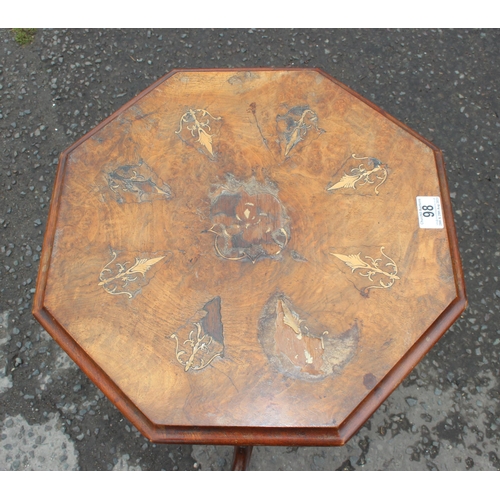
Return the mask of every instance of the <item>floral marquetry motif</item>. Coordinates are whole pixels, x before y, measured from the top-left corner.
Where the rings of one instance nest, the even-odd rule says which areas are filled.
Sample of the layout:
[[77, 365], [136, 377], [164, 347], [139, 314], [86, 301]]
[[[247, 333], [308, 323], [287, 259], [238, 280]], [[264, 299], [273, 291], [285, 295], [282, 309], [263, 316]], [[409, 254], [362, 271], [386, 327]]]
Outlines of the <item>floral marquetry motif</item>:
[[201, 311], [202, 315], [198, 321], [191, 321], [190, 330], [186, 338], [179, 340], [179, 336], [183, 337], [180, 331], [172, 334], [171, 338], [175, 340], [176, 344], [176, 359], [183, 366], [185, 371], [194, 370], [200, 370], [207, 367], [212, 361], [218, 357], [223, 357], [224, 353], [223, 325], [221, 317], [221, 302], [220, 297], [217, 297], [206, 303]]
[[360, 257], [360, 253], [353, 255], [346, 255], [331, 253], [336, 257], [342, 261], [350, 268], [352, 272], [359, 271], [359, 276], [365, 277], [373, 283], [375, 277], [379, 279], [378, 283], [363, 288], [361, 293], [365, 293], [369, 290], [379, 288], [386, 289], [392, 287], [396, 280], [400, 279], [398, 275], [398, 269], [396, 263], [384, 253], [384, 247], [381, 247], [380, 252], [385, 260], [385, 263], [382, 263], [383, 258], [375, 259], [369, 256], [365, 256], [364, 260]]
[[195, 147], [204, 154], [206, 154], [210, 157], [214, 157], [213, 137], [217, 135], [222, 118], [212, 116], [211, 113], [204, 109], [190, 109], [180, 117], [179, 128], [175, 132], [185, 142]]
[[254, 263], [260, 258], [277, 258], [287, 246], [291, 235], [290, 221], [283, 206], [277, 196], [269, 186], [259, 185], [255, 181], [241, 184], [234, 179], [230, 179], [232, 186], [224, 186], [220, 188], [212, 203], [210, 210], [210, 217], [212, 225], [208, 232], [215, 234], [214, 248], [217, 255], [225, 260], [249, 260]]
[[36, 318], [95, 383], [142, 433], [155, 442], [284, 445], [342, 445], [348, 440], [448, 328], [465, 307], [465, 293], [442, 154], [428, 141], [319, 69], [176, 70], [159, 80], [65, 151], [61, 156], [42, 256], [34, 308]]
[[129, 202], [136, 203], [151, 201], [158, 199], [168, 200], [172, 196], [171, 191], [169, 186], [161, 181], [148, 166], [143, 163], [136, 165], [128, 165], [119, 167], [110, 172], [106, 176], [107, 184], [110, 191], [118, 203], [125, 203]]
[[276, 120], [278, 128], [280, 131], [280, 141], [283, 147], [285, 158], [291, 154], [293, 149], [311, 141], [325, 131], [320, 128], [318, 124], [318, 117], [316, 113], [307, 106], [294, 106], [285, 113], [277, 116]]
[[[344, 163], [344, 169], [349, 163], [351, 168], [350, 173], [344, 173], [341, 179], [335, 183], [331, 183], [326, 187], [327, 191], [334, 191], [340, 189], [355, 189], [368, 184], [375, 184], [374, 190], [375, 194], [379, 195], [379, 188], [386, 180], [388, 175], [387, 166], [377, 159], [368, 157], [359, 157], [354, 154]], [[367, 170], [367, 166], [370, 168]]]
[[135, 261], [132, 265], [129, 261], [122, 263], [115, 263], [116, 269], [113, 270], [111, 266], [117, 257], [116, 251], [111, 250], [112, 259], [104, 266], [99, 275], [99, 281], [98, 286], [101, 286], [105, 291], [111, 295], [124, 295], [130, 299], [140, 292], [145, 280], [146, 272], [155, 264], [165, 258], [165, 256], [150, 258], [135, 258]]

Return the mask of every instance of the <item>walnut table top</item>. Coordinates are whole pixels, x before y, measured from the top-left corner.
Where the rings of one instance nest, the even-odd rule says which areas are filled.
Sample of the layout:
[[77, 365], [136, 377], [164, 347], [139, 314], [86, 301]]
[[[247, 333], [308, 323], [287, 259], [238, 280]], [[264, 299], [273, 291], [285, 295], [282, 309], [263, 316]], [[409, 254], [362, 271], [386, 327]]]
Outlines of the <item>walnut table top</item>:
[[155, 442], [234, 444], [341, 445], [349, 439], [464, 310], [466, 298], [442, 154], [422, 137], [320, 70], [277, 69], [219, 70], [175, 70], [156, 82], [64, 152], [61, 156], [44, 246], [33, 314], [94, 382], [139, 430]]

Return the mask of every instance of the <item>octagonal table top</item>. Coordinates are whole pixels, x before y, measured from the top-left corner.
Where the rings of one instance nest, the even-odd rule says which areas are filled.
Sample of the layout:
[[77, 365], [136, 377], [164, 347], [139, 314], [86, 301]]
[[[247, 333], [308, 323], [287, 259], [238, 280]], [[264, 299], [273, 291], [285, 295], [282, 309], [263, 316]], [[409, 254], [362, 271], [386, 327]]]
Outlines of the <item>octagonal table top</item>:
[[464, 310], [466, 297], [442, 155], [435, 146], [321, 70], [275, 69], [219, 70], [177, 70], [166, 75], [61, 154], [42, 256], [34, 309], [36, 318], [136, 427], [153, 441], [234, 444], [344, 444]]

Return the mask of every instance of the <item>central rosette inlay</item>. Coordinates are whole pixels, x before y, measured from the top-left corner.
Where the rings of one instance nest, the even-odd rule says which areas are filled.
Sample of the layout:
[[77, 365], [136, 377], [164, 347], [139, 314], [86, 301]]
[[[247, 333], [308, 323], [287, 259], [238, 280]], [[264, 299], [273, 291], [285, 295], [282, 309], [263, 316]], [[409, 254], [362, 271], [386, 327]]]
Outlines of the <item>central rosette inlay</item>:
[[290, 240], [290, 223], [284, 207], [277, 196], [277, 190], [271, 186], [261, 184], [254, 180], [246, 183], [240, 183], [232, 179], [229, 185], [222, 186], [213, 194], [210, 215], [213, 224], [209, 231], [215, 234], [214, 248], [218, 256], [228, 260], [249, 260], [254, 263], [261, 258], [268, 258], [281, 259], [281, 253], [285, 248]]

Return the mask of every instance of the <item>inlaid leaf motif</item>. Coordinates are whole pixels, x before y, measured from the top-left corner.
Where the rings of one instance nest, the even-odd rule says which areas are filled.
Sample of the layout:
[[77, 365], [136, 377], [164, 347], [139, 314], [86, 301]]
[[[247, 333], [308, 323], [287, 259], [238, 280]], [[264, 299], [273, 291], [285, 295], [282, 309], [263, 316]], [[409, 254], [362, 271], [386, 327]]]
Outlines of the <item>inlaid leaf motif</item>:
[[105, 174], [107, 185], [113, 198], [119, 203], [138, 203], [149, 202], [157, 200], [167, 200], [173, 197], [170, 187], [159, 178], [156, 174], [144, 161], [140, 160], [136, 164], [130, 165], [123, 165]]
[[136, 273], [143, 273], [143, 277], [147, 271], [151, 268], [151, 266], [158, 262], [164, 258], [164, 256], [159, 257], [151, 259], [137, 259], [136, 257], [136, 263], [132, 266], [128, 272], [129, 274]]
[[221, 312], [221, 299], [217, 296], [206, 303], [198, 313], [206, 314], [197, 321], [193, 321], [194, 328], [191, 327], [186, 340], [182, 341], [185, 336], [182, 328], [169, 336], [176, 342], [175, 355], [177, 360], [184, 368], [184, 372], [201, 370], [210, 365], [215, 358], [224, 358], [224, 345], [223, 326]]
[[280, 300], [281, 308], [282, 306], [284, 316], [283, 319], [284, 324], [288, 325], [297, 335], [300, 340], [302, 334], [300, 324], [304, 320], [298, 320], [293, 314], [289, 308], [284, 301]]
[[[117, 263], [118, 272], [115, 275], [109, 267], [115, 260], [117, 256], [116, 252], [112, 250], [112, 260], [105, 265], [100, 274], [98, 286], [101, 286], [108, 293], [112, 295], [125, 295], [130, 299], [134, 297], [141, 290], [141, 278], [132, 275], [137, 274], [142, 274], [144, 278], [146, 272], [156, 263], [166, 257], [163, 256], [150, 259], [144, 258], [142, 259], [135, 257], [135, 264], [127, 268], [128, 261], [123, 264]], [[123, 289], [128, 288], [130, 283], [133, 283], [132, 287], [136, 290], [129, 291]]]
[[344, 174], [340, 181], [335, 184], [327, 189], [328, 191], [333, 190], [344, 188], [354, 188], [355, 190], [355, 184], [361, 179], [361, 175], [352, 175]]
[[207, 155], [210, 159], [214, 159], [213, 138], [217, 134], [221, 124], [222, 117], [214, 117], [211, 113], [204, 109], [190, 109], [180, 117], [179, 129], [174, 132], [185, 142], [194, 146], [197, 142], [203, 147], [197, 150]]
[[300, 133], [300, 129], [298, 125], [293, 131], [290, 137], [289, 141], [286, 146], [285, 155], [287, 157], [292, 148], [302, 140]]
[[[375, 275], [382, 275], [378, 285], [373, 285], [365, 288], [360, 292], [363, 294], [368, 290], [374, 288], [381, 288], [386, 289], [392, 287], [396, 280], [401, 279], [397, 276], [398, 270], [396, 263], [384, 253], [384, 247], [381, 247], [380, 252], [387, 260], [384, 266], [392, 269], [389, 273], [380, 268], [381, 258], [375, 259], [369, 256], [365, 256], [365, 259], [368, 259], [369, 263], [360, 258], [360, 253], [348, 255], [330, 253], [344, 262], [351, 270], [354, 274], [354, 270], [362, 270], [365, 272], [360, 272], [359, 275], [367, 278], [372, 282]], [[384, 282], [387, 277], [389, 279]]]
[[[372, 157], [359, 157], [354, 154], [353, 153], [343, 165], [344, 167], [349, 161], [352, 165], [353, 160], [357, 162], [362, 161], [357, 166], [351, 169], [349, 174], [344, 173], [342, 177], [337, 183], [333, 184], [330, 183], [326, 188], [327, 191], [334, 191], [338, 189], [352, 189], [369, 184], [374, 184], [378, 182], [374, 189], [376, 195], [380, 194], [378, 188], [385, 182], [388, 176], [387, 164], [383, 164], [380, 160]], [[371, 170], [366, 170], [365, 165], [372, 166]]]
[[344, 262], [348, 266], [352, 269], [353, 273], [356, 269], [369, 267], [366, 262], [363, 261], [360, 257], [360, 253], [356, 254], [349, 255], [335, 254], [331, 254], [335, 256]]
[[280, 141], [284, 147], [284, 156], [287, 157], [291, 154], [293, 149], [301, 142], [309, 142], [321, 134], [326, 132], [318, 126], [318, 118], [317, 114], [307, 106], [295, 106], [289, 109], [285, 114], [276, 116], [277, 123], [280, 130]]
[[205, 147], [209, 152], [212, 156], [213, 155], [212, 142], [212, 137], [208, 134], [201, 128], [199, 130], [199, 139], [198, 139], [201, 145]]

